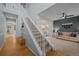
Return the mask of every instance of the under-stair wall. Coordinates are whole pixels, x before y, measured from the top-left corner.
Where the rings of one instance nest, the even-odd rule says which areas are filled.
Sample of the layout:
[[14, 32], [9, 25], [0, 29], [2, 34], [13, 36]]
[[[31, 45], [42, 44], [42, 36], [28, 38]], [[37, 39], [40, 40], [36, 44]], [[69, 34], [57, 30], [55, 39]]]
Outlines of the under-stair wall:
[[33, 41], [33, 37], [31, 33], [28, 32], [30, 31], [27, 25], [25, 21], [22, 22], [25, 22], [24, 24], [24, 28], [22, 28], [21, 32], [22, 30], [22, 35], [23, 35], [26, 41], [26, 46], [36, 55], [41, 56], [42, 54], [42, 52], [41, 51], [37, 51], [40, 50], [38, 46], [38, 49], [37, 48], [37, 43], [36, 43], [34, 39]]
[[36, 48], [30, 35], [26, 27], [25, 26], [22, 30], [22, 34], [25, 39], [25, 44], [35, 55], [39, 55], [39, 54]]

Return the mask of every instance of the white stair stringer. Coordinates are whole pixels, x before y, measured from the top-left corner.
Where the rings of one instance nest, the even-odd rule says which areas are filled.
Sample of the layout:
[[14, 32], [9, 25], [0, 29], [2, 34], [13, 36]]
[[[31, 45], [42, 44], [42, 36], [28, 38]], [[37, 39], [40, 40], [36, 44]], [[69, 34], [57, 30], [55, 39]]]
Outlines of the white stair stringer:
[[[48, 41], [44, 36], [43, 34], [38, 28], [33, 21], [32, 19], [31, 21], [30, 17], [28, 20], [27, 18], [25, 22], [27, 22], [28, 26], [29, 27], [32, 34], [35, 39], [35, 43], [36, 41], [39, 46], [42, 52], [42, 55], [46, 55], [46, 52], [50, 50], [54, 49], [54, 46], [49, 43], [51, 42], [48, 42]], [[46, 44], [46, 42], [47, 42], [47, 43]]]
[[42, 56], [42, 53], [40, 48], [35, 40], [35, 39], [31, 32], [29, 27], [28, 26], [28, 25], [24, 19], [23, 20], [23, 21], [28, 30], [30, 35], [31, 35], [31, 39], [32, 38], [35, 45], [38, 51], [40, 56]]

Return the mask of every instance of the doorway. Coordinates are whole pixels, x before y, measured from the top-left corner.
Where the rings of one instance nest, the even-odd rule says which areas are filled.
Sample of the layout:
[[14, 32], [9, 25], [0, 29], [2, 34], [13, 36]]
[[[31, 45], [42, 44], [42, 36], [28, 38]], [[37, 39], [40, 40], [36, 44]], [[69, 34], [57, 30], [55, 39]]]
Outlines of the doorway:
[[15, 35], [16, 33], [16, 19], [18, 18], [17, 15], [10, 13], [4, 12], [4, 14], [6, 21], [6, 34], [7, 34], [11, 33]]

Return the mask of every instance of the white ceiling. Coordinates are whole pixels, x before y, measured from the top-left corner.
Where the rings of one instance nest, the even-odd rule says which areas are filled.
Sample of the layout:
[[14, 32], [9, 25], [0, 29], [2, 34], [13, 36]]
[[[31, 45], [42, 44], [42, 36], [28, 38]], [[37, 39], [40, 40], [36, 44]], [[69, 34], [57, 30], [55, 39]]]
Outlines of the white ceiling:
[[58, 3], [54, 5], [44, 11], [39, 14], [40, 17], [46, 20], [52, 21], [55, 20], [60, 19], [62, 16], [63, 11], [64, 12], [68, 15], [72, 15], [71, 14], [75, 15], [79, 15], [79, 3]]

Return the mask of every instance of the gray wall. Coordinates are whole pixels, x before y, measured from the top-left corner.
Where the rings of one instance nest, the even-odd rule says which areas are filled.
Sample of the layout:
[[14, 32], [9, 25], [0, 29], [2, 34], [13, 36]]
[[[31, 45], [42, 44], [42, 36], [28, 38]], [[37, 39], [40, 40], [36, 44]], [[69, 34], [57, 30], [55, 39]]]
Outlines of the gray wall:
[[0, 13], [0, 49], [2, 47], [4, 40], [5, 34], [6, 36], [6, 21], [2, 12], [1, 10]]
[[[61, 19], [54, 21], [54, 24], [53, 24], [55, 31], [57, 30], [63, 32], [79, 32], [79, 16], [75, 16], [75, 17], [65, 19]], [[62, 24], [66, 24], [64, 23], [73, 23], [71, 27], [68, 29], [63, 28], [62, 25]]]

